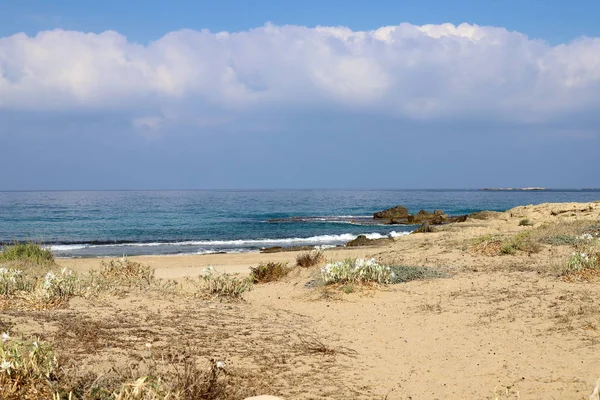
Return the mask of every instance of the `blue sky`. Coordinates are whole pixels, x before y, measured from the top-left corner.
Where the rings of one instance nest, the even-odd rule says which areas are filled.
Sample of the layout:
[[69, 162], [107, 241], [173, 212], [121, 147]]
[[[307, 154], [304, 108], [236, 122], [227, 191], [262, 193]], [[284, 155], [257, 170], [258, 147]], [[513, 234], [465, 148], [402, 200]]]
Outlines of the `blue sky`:
[[43, 0], [3, 0], [0, 4], [0, 35], [4, 36], [19, 32], [34, 34], [41, 30], [60, 28], [90, 32], [101, 32], [107, 30], [116, 30], [134, 41], [145, 43], [159, 38], [167, 32], [186, 28], [198, 30], [208, 29], [214, 32], [246, 30], [260, 26], [269, 21], [277, 25], [292, 24], [308, 26], [347, 26], [354, 30], [371, 30], [382, 26], [408, 22], [419, 25], [450, 22], [456, 24], [465, 22], [486, 25], [500, 26], [555, 43], [565, 42], [582, 35], [600, 36], [600, 25], [597, 20], [600, 13], [600, 2], [593, 0], [575, 0], [567, 4], [564, 0], [411, 0], [407, 1], [397, 0], [314, 0], [292, 1], [273, 0], [167, 1], [162, 0], [134, 1], [105, 0], [101, 1], [61, 0], [47, 1]]
[[301, 188], [471, 188], [497, 186], [600, 187], [600, 177], [595, 168], [600, 142], [600, 2], [540, 0], [398, 1], [154, 1], [136, 2], [28, 1], [0, 1], [0, 142], [5, 151], [0, 159], [0, 190], [72, 189]]

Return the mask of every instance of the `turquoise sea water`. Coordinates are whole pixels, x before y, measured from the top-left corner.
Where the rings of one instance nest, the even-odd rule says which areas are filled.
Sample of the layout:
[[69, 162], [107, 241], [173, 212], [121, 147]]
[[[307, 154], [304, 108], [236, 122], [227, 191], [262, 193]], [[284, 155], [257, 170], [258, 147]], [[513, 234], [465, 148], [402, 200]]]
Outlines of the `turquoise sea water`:
[[394, 226], [374, 224], [365, 217], [370, 217], [374, 212], [397, 205], [405, 205], [412, 214], [422, 209], [430, 210], [441, 209], [453, 216], [483, 210], [502, 211], [520, 205], [572, 201], [582, 202], [600, 200], [600, 191], [582, 190], [520, 191], [441, 190], [271, 190], [251, 191], [197, 190], [193, 191], [88, 191], [0, 192], [0, 243], [7, 243], [17, 240], [32, 240], [49, 245], [58, 257], [112, 256], [150, 254], [201, 254], [215, 252], [255, 251], [263, 247], [305, 245], [335, 245], [344, 243], [360, 234], [367, 234], [371, 237], [400, 234], [413, 230], [415, 226]]

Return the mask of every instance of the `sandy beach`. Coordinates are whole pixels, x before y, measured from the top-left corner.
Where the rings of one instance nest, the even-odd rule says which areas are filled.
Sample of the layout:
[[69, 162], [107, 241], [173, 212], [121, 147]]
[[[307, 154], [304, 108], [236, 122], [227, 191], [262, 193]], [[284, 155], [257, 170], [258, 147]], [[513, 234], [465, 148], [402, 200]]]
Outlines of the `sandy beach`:
[[[498, 251], [499, 242], [522, 234], [561, 237], [563, 230], [578, 224], [600, 230], [600, 202], [530, 205], [457, 223], [434, 227], [436, 231], [399, 237], [386, 246], [325, 250], [327, 261], [361, 257], [374, 257], [382, 264], [434, 267], [448, 277], [388, 285], [358, 286], [347, 292], [338, 288], [310, 286], [321, 267], [297, 268], [279, 282], [257, 284], [238, 302], [179, 295], [175, 290], [157, 289], [86, 298], [74, 297], [62, 309], [39, 311], [3, 310], [2, 323], [12, 331], [36, 334], [54, 342], [82, 370], [100, 373], [176, 353], [183, 348], [194, 348], [197, 357], [224, 361], [230, 385], [237, 385], [230, 399], [266, 393], [292, 399], [586, 399], [600, 375], [598, 356], [600, 337], [599, 279], [567, 279], [558, 273], [574, 251], [571, 244], [536, 244], [535, 250]], [[136, 257], [131, 260], [153, 267], [157, 278], [183, 284], [210, 266], [221, 272], [249, 274], [249, 268], [265, 262], [285, 262], [294, 266], [297, 251], [268, 254], [258, 253]], [[101, 266], [102, 259], [58, 259], [58, 264], [81, 274]]]

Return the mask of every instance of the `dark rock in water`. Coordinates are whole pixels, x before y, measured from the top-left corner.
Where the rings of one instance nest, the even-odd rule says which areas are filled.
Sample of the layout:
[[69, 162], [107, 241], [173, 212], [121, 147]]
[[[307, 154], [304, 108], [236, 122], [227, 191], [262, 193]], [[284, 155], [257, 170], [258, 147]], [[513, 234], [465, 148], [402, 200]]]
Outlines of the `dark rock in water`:
[[405, 207], [401, 206], [397, 206], [392, 208], [391, 208], [378, 212], [374, 213], [373, 218], [376, 219], [380, 219], [399, 220], [406, 219], [409, 215], [408, 211]]
[[284, 252], [297, 251], [311, 251], [315, 249], [315, 246], [293, 246], [289, 247], [273, 246], [275, 247], [271, 247], [260, 249], [260, 253], [267, 253], [265, 254], [272, 253]]
[[370, 239], [363, 235], [359, 235], [357, 238], [345, 244], [347, 247], [370, 246], [385, 245], [393, 242], [393, 238], [388, 238]]

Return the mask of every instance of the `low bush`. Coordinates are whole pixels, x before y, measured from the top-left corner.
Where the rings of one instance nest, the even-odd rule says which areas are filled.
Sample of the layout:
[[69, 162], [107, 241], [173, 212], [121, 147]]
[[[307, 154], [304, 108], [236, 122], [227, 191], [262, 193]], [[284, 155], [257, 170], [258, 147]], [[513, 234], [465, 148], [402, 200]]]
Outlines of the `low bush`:
[[580, 243], [575, 246], [575, 250], [571, 255], [567, 261], [562, 272], [563, 275], [576, 274], [587, 271], [593, 271], [596, 276], [600, 271], [600, 241], [596, 240], [585, 241]]
[[406, 282], [414, 280], [444, 277], [444, 274], [434, 269], [426, 267], [406, 266], [386, 266], [377, 263], [375, 259], [358, 259], [347, 259], [340, 261], [329, 263], [321, 269], [321, 278], [324, 284], [343, 284], [353, 289], [352, 285], [363, 283], [393, 284]]
[[362, 283], [371, 282], [383, 284], [391, 283], [392, 277], [392, 272], [390, 267], [384, 266], [377, 263], [375, 259], [366, 259], [358, 258], [356, 259], [347, 259], [326, 264], [321, 270], [321, 276], [322, 280], [325, 284], [346, 283]]
[[200, 277], [200, 284], [196, 286], [200, 295], [207, 294], [222, 298], [234, 299], [241, 299], [244, 294], [252, 289], [253, 282], [251, 278], [239, 276], [238, 274], [221, 273], [217, 273], [215, 269], [209, 266]]
[[147, 265], [132, 261], [125, 257], [118, 260], [102, 261], [102, 269], [100, 272], [101, 277], [105, 279], [115, 281], [126, 284], [136, 284], [136, 283], [149, 285], [154, 279], [154, 269]]
[[260, 264], [256, 267], [252, 267], [250, 277], [254, 283], [265, 283], [277, 281], [281, 279], [287, 275], [291, 270], [291, 268], [287, 267], [287, 263], [281, 263], [269, 262], [265, 264]]
[[539, 239], [540, 243], [551, 245], [574, 245], [579, 242], [579, 239], [575, 236], [563, 234], [552, 236], [546, 236]]
[[26, 290], [30, 287], [30, 283], [27, 282], [24, 276], [23, 271], [15, 269], [9, 269], [0, 267], [0, 296], [10, 296], [16, 294], [16, 292]]
[[48, 271], [37, 285], [36, 296], [39, 299], [47, 303], [57, 303], [65, 301], [76, 294], [77, 286], [78, 282], [76, 277], [72, 271], [64, 267], [59, 273]]
[[525, 218], [521, 220], [520, 219], [519, 226], [533, 226], [534, 224], [529, 219]]
[[529, 253], [536, 253], [541, 250], [541, 246], [536, 242], [532, 240], [530, 232], [523, 232], [516, 235], [503, 241], [500, 250], [500, 254], [513, 254], [519, 251], [523, 251]]
[[296, 258], [296, 265], [298, 266], [307, 268], [308, 267], [314, 266], [324, 261], [325, 261], [325, 257], [324, 253], [320, 250], [305, 252], [299, 254]]
[[43, 248], [34, 242], [22, 243], [15, 242], [14, 244], [5, 246], [2, 249], [0, 253], [0, 262], [28, 262], [38, 264], [50, 264], [54, 263], [54, 258], [52, 252], [48, 249]]
[[574, 245], [582, 241], [598, 238], [600, 235], [600, 227], [597, 221], [574, 221], [562, 222], [547, 223], [540, 226], [531, 231], [531, 239], [540, 243], [554, 245]]

